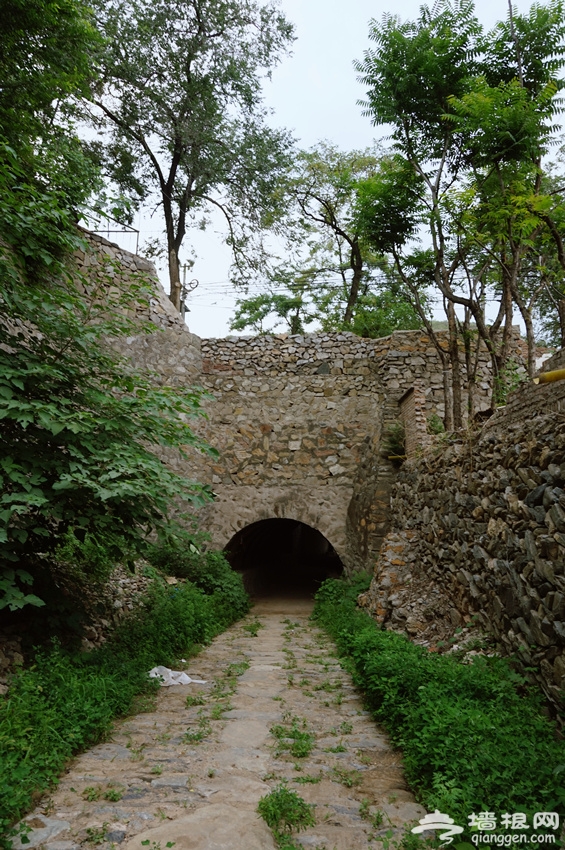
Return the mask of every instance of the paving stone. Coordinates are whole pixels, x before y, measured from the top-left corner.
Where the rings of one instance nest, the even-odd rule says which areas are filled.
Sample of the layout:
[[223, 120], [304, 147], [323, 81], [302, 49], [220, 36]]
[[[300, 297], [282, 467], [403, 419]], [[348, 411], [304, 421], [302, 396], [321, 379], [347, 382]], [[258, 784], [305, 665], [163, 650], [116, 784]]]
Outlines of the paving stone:
[[108, 830], [105, 835], [106, 840], [113, 843], [120, 844], [125, 840], [127, 834], [127, 830], [126, 826], [118, 825], [112, 825]]
[[125, 844], [125, 850], [138, 850], [142, 841], [154, 842], [164, 847], [169, 842], [174, 842], [177, 850], [249, 850], [275, 850], [276, 845], [268, 828], [254, 811], [223, 804], [209, 804], [188, 815], [182, 816], [167, 824], [141, 833]]
[[[19, 838], [13, 839], [13, 846], [14, 850], [24, 850], [25, 847], [31, 850], [36, 847], [47, 842], [54, 837], [70, 828], [70, 823], [67, 821], [35, 815], [33, 818], [27, 818], [24, 822], [33, 820], [34, 827], [26, 836], [27, 841], [23, 844]], [[41, 826], [38, 824], [42, 822]]]
[[189, 774], [169, 775], [160, 776], [151, 781], [151, 785], [155, 787], [162, 787], [183, 788], [187, 786], [189, 779]]
[[115, 744], [104, 744], [92, 749], [89, 753], [90, 757], [102, 760], [111, 760], [122, 759], [131, 760], [133, 754], [128, 748]]

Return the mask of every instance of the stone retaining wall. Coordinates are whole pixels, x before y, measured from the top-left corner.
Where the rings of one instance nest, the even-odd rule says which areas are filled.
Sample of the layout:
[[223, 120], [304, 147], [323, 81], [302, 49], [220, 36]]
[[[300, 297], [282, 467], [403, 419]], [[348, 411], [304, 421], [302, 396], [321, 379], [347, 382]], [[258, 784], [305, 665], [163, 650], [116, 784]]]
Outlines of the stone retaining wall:
[[[75, 259], [78, 271], [89, 281], [84, 293], [91, 298], [93, 291], [98, 299], [102, 300], [107, 292], [121, 298], [123, 313], [139, 324], [144, 324], [146, 332], [135, 333], [113, 341], [112, 345], [121, 354], [130, 358], [138, 369], [153, 372], [163, 384], [178, 385], [194, 382], [201, 371], [200, 340], [190, 332], [164, 292], [152, 263], [121, 248], [96, 234], [83, 230], [81, 234], [86, 243], [86, 250], [75, 251]], [[148, 298], [140, 298], [139, 287], [147, 289]], [[131, 298], [127, 298], [128, 292], [132, 293]]]
[[[152, 265], [94, 234], [84, 233], [89, 249], [77, 253], [77, 267], [88, 276], [90, 287], [123, 295], [123, 311], [139, 322], [150, 320], [154, 333], [135, 333], [114, 343], [120, 352], [130, 357], [136, 367], [153, 371], [160, 382], [173, 385], [200, 384], [213, 396], [204, 402], [208, 418], [194, 427], [220, 452], [217, 459], [189, 452], [187, 458], [163, 448], [161, 457], [181, 474], [210, 484], [218, 498], [201, 512], [200, 518], [216, 546], [224, 548], [239, 529], [255, 521], [279, 516], [302, 521], [322, 531], [350, 570], [371, 567], [388, 528], [390, 488], [396, 472], [383, 449], [383, 433], [400, 418], [399, 399], [418, 383], [419, 387], [419, 427], [433, 414], [443, 416], [443, 367], [429, 336], [420, 331], [396, 332], [385, 339], [367, 340], [349, 333], [261, 336], [201, 341], [190, 333], [161, 288]], [[485, 352], [481, 357], [476, 395], [478, 409], [490, 407], [490, 365]], [[146, 281], [151, 289], [148, 302], [124, 295]]]
[[557, 703], [565, 686], [565, 416], [546, 410], [549, 401], [557, 411], [565, 401], [565, 383], [558, 385], [524, 386], [480, 432], [453, 443], [441, 438], [422, 458], [404, 464], [392, 493], [392, 528], [383, 546], [371, 588], [364, 601], [380, 621], [415, 637], [425, 635], [431, 645], [439, 623], [448, 620], [454, 628], [475, 616], [505, 654], [516, 654], [525, 667], [531, 668], [548, 697]]
[[[220, 451], [220, 458], [210, 466], [203, 459], [196, 473], [211, 484], [219, 499], [201, 514], [217, 545], [224, 546], [240, 528], [254, 521], [278, 515], [293, 518], [312, 525], [312, 515], [317, 516], [315, 527], [327, 536], [348, 570], [371, 568], [388, 527], [390, 489], [396, 471], [383, 448], [383, 433], [400, 418], [399, 401], [416, 383], [420, 384], [420, 419], [444, 412], [442, 364], [429, 337], [421, 331], [405, 331], [378, 340], [362, 339], [350, 333], [319, 333], [202, 340], [203, 385], [217, 400], [206, 404], [209, 420], [199, 431]], [[477, 394], [480, 409], [490, 406], [490, 363], [483, 355]]]

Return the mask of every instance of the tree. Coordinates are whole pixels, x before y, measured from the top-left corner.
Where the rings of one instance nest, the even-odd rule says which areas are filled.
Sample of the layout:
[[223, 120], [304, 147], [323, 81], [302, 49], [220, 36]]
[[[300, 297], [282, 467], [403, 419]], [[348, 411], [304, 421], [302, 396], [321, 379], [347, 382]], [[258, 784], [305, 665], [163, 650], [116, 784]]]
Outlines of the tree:
[[[230, 323], [230, 328], [236, 330], [252, 329], [256, 333], [262, 334], [276, 328], [282, 321], [290, 334], [302, 334], [307, 326], [317, 319], [316, 310], [311, 298], [311, 284], [307, 270], [299, 270], [288, 262], [271, 270], [260, 283], [262, 289], [259, 293], [236, 301], [236, 308], [234, 316]], [[265, 322], [274, 317], [275, 326], [265, 327]]]
[[[72, 98], [85, 95], [92, 84], [89, 59], [99, 40], [81, 3], [28, 0], [24, 7], [14, 3], [0, 43], [7, 48], [1, 55], [7, 87], [0, 94], [0, 422], [0, 609], [44, 602], [29, 587], [40, 577], [56, 574], [61, 550], [71, 551], [75, 567], [91, 579], [117, 560], [129, 561], [145, 549], [150, 534], [174, 534], [176, 526], [170, 521], [171, 505], [179, 496], [190, 505], [210, 498], [206, 488], [172, 473], [157, 456], [157, 446], [191, 446], [209, 451], [192, 433], [187, 419], [199, 413], [199, 392], [156, 387], [111, 353], [104, 340], [132, 330], [125, 310], [130, 298], [148, 298], [147, 288], [141, 279], [126, 293], [113, 294], [112, 286], [95, 292], [91, 281], [78, 281], [70, 253], [82, 244], [75, 224], [77, 208], [99, 184], [66, 117], [72, 114]], [[12, 80], [23, 80], [24, 90], [20, 112], [12, 113], [8, 91]], [[90, 287], [90, 297], [81, 296], [77, 282]], [[78, 187], [71, 186], [80, 176], [85, 180]], [[25, 71], [18, 66], [25, 56]]]
[[[386, 319], [383, 314], [385, 304], [391, 305], [393, 292], [398, 303], [399, 290], [386, 263], [376, 256], [360, 233], [355, 210], [356, 189], [360, 181], [369, 180], [379, 166], [379, 149], [343, 152], [324, 141], [308, 151], [301, 151], [288, 178], [285, 196], [285, 216], [277, 224], [278, 230], [284, 237], [284, 260], [265, 265], [260, 278], [252, 278], [253, 287], [261, 290], [260, 294], [240, 300], [231, 328], [251, 327], [262, 332], [265, 321], [270, 314], [286, 322], [291, 333], [301, 332], [307, 324], [317, 322], [326, 330], [351, 330], [369, 336], [389, 333], [399, 327], [419, 327], [420, 323], [407, 301], [400, 296], [400, 307]], [[248, 281], [245, 277], [238, 285], [245, 289]]]
[[72, 125], [78, 99], [89, 95], [96, 80], [94, 57], [99, 49], [101, 40], [88, 6], [79, 0], [33, 0], [23, 3], [18, 0], [5, 0], [2, 4], [2, 27], [0, 33], [0, 135], [25, 167], [26, 178], [35, 177], [45, 186], [63, 192], [69, 208], [78, 208], [98, 185], [96, 168], [86, 155]]
[[[485, 38], [470, 0], [443, 1], [430, 9], [424, 5], [416, 22], [404, 22], [386, 15], [381, 24], [372, 22], [371, 37], [377, 44], [357, 65], [361, 79], [368, 87], [365, 111], [375, 124], [392, 124], [395, 159], [358, 193], [358, 213], [362, 231], [374, 249], [390, 257], [417, 308], [416, 290], [427, 277], [443, 300], [448, 318], [449, 346], [445, 353], [438, 339], [434, 339], [439, 355], [452, 374], [444, 384], [446, 400], [446, 427], [460, 427], [463, 420], [460, 340], [468, 333], [471, 317], [491, 354], [495, 377], [504, 371], [512, 324], [512, 306], [516, 302], [527, 322], [528, 312], [519, 285], [522, 258], [532, 248], [535, 231], [542, 221], [539, 197], [541, 157], [545, 150], [560, 85], [554, 78], [563, 58], [563, 19], [561, 3], [552, 1], [547, 8], [534, 6], [529, 16], [512, 15]], [[494, 292], [499, 300], [499, 313], [489, 328], [485, 318], [485, 299]], [[428, 248], [415, 249], [416, 239], [428, 239]], [[455, 304], [464, 310], [463, 320], [456, 313]], [[502, 346], [497, 337], [502, 326]]]
[[533, 377], [535, 340], [533, 314], [536, 301], [545, 287], [539, 268], [531, 275], [538, 264], [540, 242], [553, 242], [554, 250], [559, 248], [559, 229], [556, 225], [562, 203], [558, 193], [549, 194], [542, 161], [549, 149], [556, 127], [553, 122], [560, 107], [559, 93], [564, 83], [556, 77], [565, 62], [565, 26], [562, 2], [553, 2], [545, 7], [534, 5], [528, 15], [516, 15], [511, 8], [507, 21], [499, 23], [488, 38], [481, 75], [470, 82], [468, 92], [460, 98], [452, 97], [450, 103], [454, 113], [451, 118], [462, 138], [462, 148], [470, 168], [469, 206], [459, 220], [459, 233], [468, 245], [477, 245], [482, 252], [485, 267], [490, 266], [507, 318], [502, 347], [497, 355], [492, 328], [482, 333], [493, 354], [496, 376], [508, 356], [508, 330], [513, 304], [517, 305], [525, 325], [528, 344], [528, 373]]
[[95, 124], [105, 133], [105, 143], [92, 146], [108, 176], [136, 205], [155, 196], [164, 216], [172, 303], [180, 310], [180, 252], [188, 227], [211, 208], [219, 209], [225, 217], [236, 262], [251, 251], [253, 237], [276, 206], [276, 182], [288, 164], [291, 141], [288, 132], [269, 128], [261, 101], [261, 74], [268, 75], [292, 40], [292, 27], [272, 3], [261, 5], [253, 0], [180, 0], [174, 4], [164, 0], [94, 0], [98, 24], [106, 39], [99, 58], [104, 83], [93, 99]]

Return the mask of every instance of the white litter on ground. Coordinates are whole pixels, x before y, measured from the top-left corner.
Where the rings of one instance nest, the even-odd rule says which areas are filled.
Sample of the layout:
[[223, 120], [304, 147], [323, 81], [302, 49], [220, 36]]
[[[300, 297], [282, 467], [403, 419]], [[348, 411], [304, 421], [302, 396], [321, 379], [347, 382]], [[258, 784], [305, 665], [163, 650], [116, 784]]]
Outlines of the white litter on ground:
[[206, 680], [192, 678], [182, 671], [174, 671], [163, 666], [158, 666], [150, 670], [148, 675], [152, 678], [157, 678], [161, 679], [161, 686], [184, 685], [193, 683], [198, 684], [205, 684]]

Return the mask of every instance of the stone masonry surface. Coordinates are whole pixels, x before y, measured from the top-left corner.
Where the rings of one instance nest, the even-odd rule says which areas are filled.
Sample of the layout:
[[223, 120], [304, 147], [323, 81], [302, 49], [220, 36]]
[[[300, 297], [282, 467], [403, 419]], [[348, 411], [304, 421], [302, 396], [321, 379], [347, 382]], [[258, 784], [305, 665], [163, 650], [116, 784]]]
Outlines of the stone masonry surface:
[[[199, 476], [210, 483], [219, 498], [201, 514], [217, 546], [225, 546], [239, 529], [253, 522], [276, 516], [292, 518], [317, 527], [335, 548], [348, 570], [371, 566], [388, 527], [390, 487], [395, 471], [382, 449], [382, 435], [399, 417], [398, 400], [419, 380], [427, 415], [443, 413], [443, 379], [440, 360], [427, 334], [408, 330], [377, 340], [362, 339], [350, 333], [319, 333], [201, 340], [203, 371], [201, 383], [215, 398], [206, 404], [209, 420], [199, 430], [221, 454], [211, 466], [206, 459], [190, 458]], [[477, 391], [479, 407], [488, 408], [490, 391], [489, 364], [483, 357]]]
[[193, 383], [201, 370], [200, 339], [190, 332], [167, 297], [158, 279], [154, 265], [146, 259], [130, 253], [100, 236], [83, 230], [80, 235], [86, 240], [86, 250], [75, 251], [75, 260], [78, 270], [88, 282], [86, 295], [90, 294], [100, 286], [101, 298], [108, 286], [118, 293], [127, 293], [130, 288], [145, 284], [150, 292], [147, 301], [141, 300], [133, 294], [124, 311], [132, 319], [153, 329], [153, 333], [141, 332], [113, 341], [113, 345], [122, 355], [130, 357], [137, 368], [153, 372], [158, 381], [173, 385]]
[[[347, 674], [341, 668], [328, 637], [308, 622], [308, 607], [284, 606], [280, 609], [272, 604], [257, 610], [262, 627], [255, 638], [245, 628], [246, 622], [237, 623], [190, 662], [189, 673], [207, 679], [206, 684], [162, 688], [154, 709], [117, 723], [110, 738], [74, 760], [51, 797], [25, 819], [32, 828], [28, 844], [15, 843], [16, 850], [77, 850], [97, 845], [102, 850], [166, 847], [172, 841], [178, 850], [275, 850], [272, 834], [256, 812], [257, 801], [283, 780], [314, 807], [316, 824], [297, 835], [298, 844], [306, 848], [326, 847], [338, 850], [367, 850], [389, 830], [397, 841], [406, 826], [425, 815], [405, 785], [400, 758], [366, 711]], [[294, 720], [313, 735], [313, 749], [303, 757], [293, 756], [284, 745], [289, 742], [269, 732], [278, 725], [290, 726]], [[359, 806], [365, 798], [370, 806], [364, 819]], [[381, 811], [376, 826], [368, 819]]]
[[[209, 483], [217, 495], [216, 501], [201, 512], [200, 520], [211, 533], [213, 544], [223, 549], [241, 528], [260, 519], [283, 517], [299, 520], [318, 529], [338, 552], [347, 570], [372, 567], [389, 524], [389, 491], [395, 472], [382, 447], [383, 434], [399, 417], [398, 400], [417, 383], [421, 388], [421, 417], [443, 414], [443, 377], [441, 363], [429, 336], [419, 331], [397, 332], [384, 339], [367, 340], [348, 333], [248, 337], [201, 341], [190, 332], [170, 303], [158, 281], [152, 264], [95, 234], [84, 233], [87, 249], [76, 253], [77, 268], [88, 281], [88, 292], [126, 293], [143, 283], [150, 287], [148, 302], [125, 298], [124, 312], [139, 323], [148, 322], [155, 329], [153, 333], [139, 332], [113, 342], [120, 353], [130, 358], [136, 368], [152, 372], [159, 383], [182, 386], [199, 384], [212, 395], [205, 403], [208, 420], [197, 423], [195, 427], [220, 453], [218, 460], [188, 452], [188, 457], [163, 448], [161, 457], [181, 474]], [[483, 352], [475, 394], [478, 410], [490, 406], [490, 366]]]
[[551, 385], [524, 385], [479, 432], [466, 434], [459, 440], [438, 440], [433, 448], [403, 466], [392, 494], [392, 527], [382, 549], [371, 588], [364, 601], [378, 620], [415, 638], [423, 634], [433, 643], [433, 634], [441, 621], [449, 620], [454, 628], [474, 617], [493, 638], [503, 654], [515, 654], [531, 671], [550, 699], [559, 704], [565, 684], [565, 416], [565, 382]]

